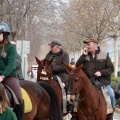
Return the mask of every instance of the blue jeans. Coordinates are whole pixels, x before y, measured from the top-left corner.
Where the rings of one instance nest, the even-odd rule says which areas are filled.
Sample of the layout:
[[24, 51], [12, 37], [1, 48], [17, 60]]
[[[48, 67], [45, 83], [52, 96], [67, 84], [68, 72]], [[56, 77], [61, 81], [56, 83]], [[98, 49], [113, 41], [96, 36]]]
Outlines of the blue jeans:
[[116, 102], [115, 101], [115, 97], [112, 89], [110, 85], [106, 86], [107, 91], [108, 90], [111, 100], [112, 107], [115, 108]]

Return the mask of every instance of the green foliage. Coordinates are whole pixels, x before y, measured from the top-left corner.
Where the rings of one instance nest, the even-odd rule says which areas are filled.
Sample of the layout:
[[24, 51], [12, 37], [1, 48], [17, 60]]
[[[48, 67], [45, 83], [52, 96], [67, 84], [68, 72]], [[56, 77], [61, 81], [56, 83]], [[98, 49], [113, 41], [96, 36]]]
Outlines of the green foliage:
[[[111, 86], [113, 89], [114, 90], [118, 81], [119, 79], [120, 81], [120, 77], [112, 77], [112, 82]], [[120, 106], [120, 99], [118, 100], [116, 100], [116, 104]]]
[[112, 81], [118, 81], [120, 78], [120, 77], [112, 77]]
[[112, 82], [111, 86], [114, 90], [115, 89], [117, 82], [120, 78], [120, 77], [112, 77]]

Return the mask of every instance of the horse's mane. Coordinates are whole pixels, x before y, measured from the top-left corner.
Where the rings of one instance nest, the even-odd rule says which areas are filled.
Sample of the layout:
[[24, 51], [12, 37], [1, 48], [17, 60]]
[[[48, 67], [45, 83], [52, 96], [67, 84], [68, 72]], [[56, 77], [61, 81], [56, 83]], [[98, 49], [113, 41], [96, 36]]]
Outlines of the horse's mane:
[[82, 69], [82, 66], [84, 65], [80, 65], [75, 71], [75, 73], [78, 73], [80, 75], [81, 79], [85, 79], [89, 82], [91, 83], [89, 84], [93, 84], [90, 82], [90, 80]]

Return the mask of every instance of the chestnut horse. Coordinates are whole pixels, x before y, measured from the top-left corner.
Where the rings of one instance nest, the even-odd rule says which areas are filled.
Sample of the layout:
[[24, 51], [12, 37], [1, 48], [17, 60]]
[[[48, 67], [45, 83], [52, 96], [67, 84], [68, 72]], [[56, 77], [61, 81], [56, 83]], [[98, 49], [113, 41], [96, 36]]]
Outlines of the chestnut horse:
[[78, 92], [78, 100], [77, 109], [78, 119], [81, 120], [106, 120], [107, 116], [107, 109], [105, 100], [103, 96], [99, 91], [90, 81], [86, 75], [83, 71], [80, 65], [78, 68], [77, 68], [73, 70], [74, 69], [69, 68], [69, 67], [68, 65], [68, 69], [70, 73], [70, 74], [68, 79], [69, 83], [71, 86], [69, 91], [77, 94]]
[[25, 80], [26, 81], [20, 81], [20, 86], [25, 89], [29, 96], [31, 100], [32, 104], [32, 111], [31, 111], [27, 113], [25, 113], [25, 115], [24, 119], [27, 120], [48, 120], [46, 119], [53, 120], [62, 120], [62, 116], [58, 101], [56, 94], [53, 89], [49, 84], [45, 83], [46, 82], [41, 83], [42, 85], [40, 86], [40, 83], [38, 84], [34, 82]]
[[50, 84], [51, 87], [55, 90], [58, 97], [59, 104], [61, 107], [62, 109], [62, 91], [57, 81], [52, 78], [52, 73], [51, 66], [52, 60], [48, 61], [49, 60], [39, 60], [36, 56], [36, 61], [38, 64], [37, 77], [37, 81], [44, 81]]

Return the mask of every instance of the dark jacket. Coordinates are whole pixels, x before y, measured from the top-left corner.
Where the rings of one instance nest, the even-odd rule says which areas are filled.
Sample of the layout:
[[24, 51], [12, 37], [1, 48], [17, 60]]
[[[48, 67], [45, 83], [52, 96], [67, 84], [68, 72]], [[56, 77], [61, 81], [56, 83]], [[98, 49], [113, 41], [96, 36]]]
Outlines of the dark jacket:
[[68, 78], [68, 74], [69, 76], [66, 65], [70, 64], [69, 63], [69, 55], [62, 49], [61, 48], [60, 52], [55, 55], [54, 54], [53, 55], [51, 51], [46, 55], [45, 59], [48, 60], [53, 59], [52, 68], [52, 73], [57, 75], [61, 78], [62, 82], [65, 82], [63, 83], [67, 82]]
[[21, 61], [21, 57], [17, 52], [16, 63], [16, 67], [17, 75], [19, 80], [24, 80], [24, 78], [22, 72], [21, 64], [22, 60]]
[[114, 67], [112, 63], [108, 53], [100, 50], [99, 46], [98, 49], [96, 52], [94, 59], [93, 58], [91, 54], [92, 53], [88, 53], [88, 55], [83, 55], [85, 54], [81, 55], [81, 56], [76, 63], [76, 67], [77, 67], [83, 63], [83, 68], [82, 68], [84, 72], [85, 72], [89, 79], [93, 77], [94, 77], [95, 72], [100, 71], [101, 75], [98, 79], [98, 81], [102, 84], [100, 85], [104, 85], [106, 86], [111, 84], [111, 73], [113, 73], [114, 69]]

